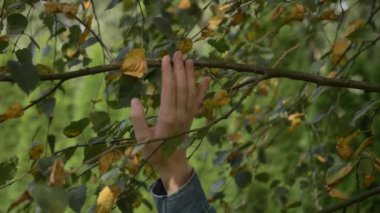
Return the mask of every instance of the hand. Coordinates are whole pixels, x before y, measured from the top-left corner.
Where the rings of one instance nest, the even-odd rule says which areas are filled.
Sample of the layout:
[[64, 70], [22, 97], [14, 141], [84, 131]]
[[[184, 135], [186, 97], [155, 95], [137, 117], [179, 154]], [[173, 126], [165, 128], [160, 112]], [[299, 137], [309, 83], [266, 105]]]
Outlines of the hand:
[[[187, 60], [184, 62], [180, 50], [174, 54], [172, 66], [170, 58], [167, 54], [162, 60], [162, 78], [161, 105], [159, 109], [158, 120], [156, 125], [150, 128], [146, 122], [143, 107], [138, 99], [131, 100], [131, 117], [137, 141], [140, 143], [162, 138], [167, 138], [174, 135], [186, 132], [190, 129], [193, 120], [200, 107], [209, 85], [210, 79], [206, 78], [197, 89], [194, 74], [194, 65], [192, 60]], [[191, 174], [192, 170], [186, 159], [186, 151], [182, 149], [177, 150], [167, 159], [163, 159], [161, 153], [160, 149], [156, 150], [163, 141], [149, 143], [144, 145], [142, 152], [145, 158], [149, 157], [148, 161], [159, 174], [168, 194], [174, 193], [187, 181]]]

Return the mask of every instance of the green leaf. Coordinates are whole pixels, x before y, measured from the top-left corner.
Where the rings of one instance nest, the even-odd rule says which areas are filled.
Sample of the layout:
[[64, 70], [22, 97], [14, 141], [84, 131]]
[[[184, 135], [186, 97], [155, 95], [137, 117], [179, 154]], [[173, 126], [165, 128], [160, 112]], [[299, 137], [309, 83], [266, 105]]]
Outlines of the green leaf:
[[235, 177], [235, 182], [239, 188], [243, 188], [248, 186], [251, 182], [252, 178], [252, 173], [247, 170], [241, 170], [236, 173], [234, 179]]
[[7, 17], [7, 32], [10, 34], [17, 34], [21, 32], [27, 27], [28, 23], [28, 21], [26, 17], [21, 14], [17, 13], [13, 14], [12, 14]]
[[69, 161], [74, 154], [76, 150], [76, 147], [72, 147], [70, 148], [69, 148], [64, 151], [64, 157], [65, 161]]
[[289, 192], [289, 190], [285, 187], [280, 187], [282, 186], [275, 188], [274, 191], [275, 196], [283, 203], [287, 203]]
[[87, 190], [86, 186], [82, 185], [78, 187], [70, 188], [68, 191], [68, 204], [69, 206], [74, 212], [79, 213], [80, 213], [83, 206], [85, 202], [86, 196], [86, 190]]
[[105, 10], [106, 11], [113, 8], [122, 1], [120, 0], [111, 0], [107, 6]]
[[48, 187], [44, 185], [40, 185], [35, 183], [33, 183], [29, 185], [28, 190], [33, 199], [38, 205], [41, 208], [43, 212], [48, 212], [61, 213], [65, 212], [65, 209], [68, 203], [68, 194], [64, 189], [55, 187]]
[[295, 201], [287, 205], [287, 208], [295, 208], [301, 206], [302, 202], [303, 201]]
[[53, 111], [55, 107], [56, 102], [55, 98], [47, 98], [38, 103], [38, 109], [43, 113], [49, 118], [51, 118], [53, 114]]
[[257, 174], [256, 173], [255, 178], [256, 180], [262, 182], [267, 183], [269, 181], [270, 177], [270, 176], [269, 174], [265, 172], [262, 172]]
[[6, 49], [9, 45], [9, 42], [7, 41], [0, 41], [0, 54], [4, 53]]
[[173, 32], [172, 31], [171, 25], [169, 21], [165, 18], [161, 17], [155, 17], [153, 20], [154, 24], [157, 28], [163, 35], [167, 37], [171, 37]]
[[50, 170], [53, 165], [54, 161], [54, 158], [52, 157], [45, 157], [41, 159], [40, 159], [37, 164], [39, 170], [41, 174], [42, 174], [46, 177], [48, 177], [49, 174], [51, 170]]
[[29, 48], [25, 48], [23, 49], [17, 50], [16, 52], [16, 56], [18, 60], [21, 64], [33, 64], [32, 62], [33, 56], [31, 50]]
[[225, 39], [221, 38], [223, 39], [218, 40], [210, 39], [208, 41], [209, 44], [215, 48], [218, 52], [223, 53], [224, 53], [224, 52], [229, 50], [229, 47], [225, 40]]
[[208, 141], [213, 145], [221, 144], [223, 136], [225, 135], [226, 131], [227, 130], [223, 127], [218, 127], [213, 130], [208, 132], [207, 137]]
[[172, 153], [173, 154], [176, 151], [178, 147], [183, 141], [183, 137], [181, 136], [177, 137], [175, 137], [164, 141], [164, 143], [161, 150], [162, 154], [162, 156], [164, 159], [168, 159]]
[[40, 79], [37, 68], [33, 65], [28, 63], [23, 63], [21, 64], [17, 62], [13, 61], [8, 61], [7, 66], [8, 70], [10, 71], [11, 75], [14, 80], [23, 91], [27, 94], [28, 94], [35, 89]]
[[98, 156], [107, 149], [107, 146], [104, 144], [95, 144], [93, 145], [87, 146], [84, 150], [84, 157], [83, 162], [85, 162], [89, 160], [91, 160], [97, 156]]
[[69, 35], [69, 43], [75, 43], [79, 42], [79, 41], [81, 34], [81, 30], [79, 25], [73, 25], [75, 26], [71, 26], [69, 29], [70, 34]]
[[359, 111], [357, 111], [354, 117], [350, 123], [351, 126], [357, 126], [358, 121], [362, 119], [367, 113], [373, 112], [373, 113], [378, 109], [380, 105], [380, 101], [371, 101], [363, 106]]
[[8, 160], [0, 162], [0, 186], [4, 185], [5, 184], [10, 180], [13, 179], [16, 174], [17, 171], [18, 159], [15, 155]]
[[115, 108], [130, 107], [130, 103], [133, 98], [140, 98], [143, 93], [144, 93], [144, 89], [142, 84], [137, 78], [129, 76], [122, 76], [119, 81], [119, 85], [118, 98], [115, 103], [108, 103], [112, 105], [110, 106]]
[[88, 118], [83, 118], [77, 121], [72, 121], [69, 125], [65, 127], [63, 132], [66, 137], [71, 138], [75, 137], [81, 134], [83, 131], [88, 125], [90, 121]]
[[95, 111], [90, 114], [90, 119], [93, 126], [94, 131], [97, 132], [110, 123], [110, 117], [107, 112], [101, 111]]

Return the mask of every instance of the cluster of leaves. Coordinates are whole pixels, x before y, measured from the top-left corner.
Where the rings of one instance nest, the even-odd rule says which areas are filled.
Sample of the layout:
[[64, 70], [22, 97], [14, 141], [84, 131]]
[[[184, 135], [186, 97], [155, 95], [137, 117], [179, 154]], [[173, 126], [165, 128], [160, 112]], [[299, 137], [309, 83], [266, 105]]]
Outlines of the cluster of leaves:
[[[159, 58], [178, 49], [190, 56], [219, 60], [227, 64], [232, 61], [273, 68], [282, 67], [333, 78], [359, 78], [370, 81], [380, 77], [370, 71], [361, 72], [349, 67], [367, 49], [376, 49], [376, 42], [379, 38], [376, 16], [379, 6], [378, 1], [330, 1], [326, 0], [282, 1], [193, 1], [189, 0], [171, 1], [148, 1], [112, 0], [105, 2], [88, 0], [69, 3], [7, 0], [1, 5], [0, 28], [0, 54], [10, 57], [4, 66], [0, 67], [0, 79], [10, 76], [26, 95], [39, 97], [24, 108], [19, 102], [12, 103], [0, 117], [0, 122], [23, 116], [24, 111], [35, 105], [42, 114], [52, 121], [55, 117], [57, 90], [64, 91], [62, 84], [67, 78], [45, 90], [46, 85], [43, 77], [67, 73], [74, 68], [88, 68], [94, 59], [89, 54], [93, 46], [100, 46], [106, 63], [121, 63], [120, 69], [105, 73], [105, 98], [91, 101], [94, 107], [85, 117], [72, 121], [57, 132], [47, 134], [46, 143], [34, 143], [29, 150], [30, 166], [28, 174], [33, 180], [9, 208], [26, 210], [35, 208], [47, 212], [64, 212], [67, 207], [79, 213], [92, 195], [96, 197], [96, 203], [90, 204], [92, 212], [109, 212], [116, 206], [123, 212], [130, 212], [142, 205], [153, 208], [139, 188], [148, 188], [146, 179], [155, 177], [155, 173], [137, 153], [141, 146], [137, 146], [129, 119], [114, 119], [109, 111], [128, 110], [132, 98], [140, 97], [149, 114], [153, 115], [159, 106], [160, 74], [157, 68], [148, 68], [147, 58]], [[276, 79], [260, 80], [252, 73], [210, 68], [195, 71], [198, 78], [207, 75], [215, 79], [198, 117], [206, 124], [190, 133], [187, 145], [197, 150], [203, 141], [209, 141], [213, 167], [220, 170], [220, 176], [211, 186], [209, 201], [221, 209], [247, 212], [299, 208], [304, 210], [319, 209], [333, 202], [331, 198], [344, 200], [364, 189], [376, 186], [379, 180], [380, 162], [376, 141], [380, 136], [375, 122], [380, 106], [378, 94], [369, 95], [343, 89], [339, 90]], [[101, 11], [95, 5], [119, 15], [119, 24], [112, 30], [121, 37], [121, 42], [114, 45], [101, 34]], [[5, 187], [13, 183], [19, 158], [13, 157], [0, 163], [0, 185]], [[57, 150], [56, 138], [64, 135], [69, 140], [81, 138], [86, 130], [91, 131], [89, 140]], [[177, 136], [163, 144], [163, 155], [167, 158], [180, 144]], [[232, 179], [238, 190], [244, 190], [235, 201], [228, 184]], [[67, 168], [67, 164], [79, 154], [83, 160], [76, 168]], [[35, 64], [36, 55], [52, 58], [51, 63]], [[366, 204], [365, 208], [375, 210], [376, 201]], [[96, 189], [95, 195], [86, 192], [94, 185]], [[361, 101], [350, 103], [352, 95]], [[269, 203], [278, 202], [278, 206], [268, 207]], [[36, 39], [40, 33], [48, 39]]]

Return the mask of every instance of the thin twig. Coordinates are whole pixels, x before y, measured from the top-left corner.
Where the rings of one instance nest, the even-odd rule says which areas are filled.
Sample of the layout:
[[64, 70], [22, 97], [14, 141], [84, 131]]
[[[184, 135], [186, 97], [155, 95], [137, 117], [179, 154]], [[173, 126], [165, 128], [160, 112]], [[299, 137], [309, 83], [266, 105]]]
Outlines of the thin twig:
[[[277, 78], [285, 78], [313, 83], [322, 86], [326, 86], [358, 89], [370, 92], [380, 92], [380, 85], [367, 82], [344, 79], [338, 79], [330, 78], [308, 73], [282, 69], [273, 69], [265, 67], [259, 67], [251, 65], [220, 61], [196, 60], [194, 63], [196, 67], [205, 67], [226, 69], [244, 73], [252, 73], [262, 75], [267, 75], [266, 79]], [[72, 72], [43, 75], [39, 76], [41, 81], [54, 80], [64, 80], [102, 73], [114, 70], [119, 70], [121, 65], [120, 63], [97, 66], [90, 68], [80, 69]], [[148, 59], [147, 63], [149, 67], [161, 67], [161, 59]], [[12, 76], [0, 76], [0, 82], [13, 82]], [[375, 43], [378, 39], [377, 40], [372, 43]]]
[[380, 194], [380, 186], [378, 186], [374, 188], [362, 193], [348, 199], [339, 203], [326, 208], [318, 212], [321, 213], [328, 213], [333, 212], [337, 210], [346, 208], [351, 205], [362, 201], [369, 198]]

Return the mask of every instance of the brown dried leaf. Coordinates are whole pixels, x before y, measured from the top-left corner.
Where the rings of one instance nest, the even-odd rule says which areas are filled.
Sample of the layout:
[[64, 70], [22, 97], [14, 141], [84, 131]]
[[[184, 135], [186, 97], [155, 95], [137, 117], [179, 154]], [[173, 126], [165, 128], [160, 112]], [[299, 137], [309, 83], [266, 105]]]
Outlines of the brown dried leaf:
[[23, 108], [21, 104], [16, 102], [17, 103], [14, 103], [6, 109], [5, 113], [4, 113], [0, 115], [0, 123], [1, 123], [7, 120], [12, 118], [16, 118], [21, 117], [24, 113], [24, 112]]
[[179, 49], [180, 49], [183, 54], [184, 52], [184, 54], [188, 52], [192, 49], [192, 44], [193, 46], [192, 40], [188, 38], [184, 38], [186, 39], [182, 39], [179, 44]]
[[67, 15], [75, 16], [78, 12], [78, 6], [76, 5], [64, 3], [60, 3], [46, 2], [44, 5], [46, 14], [47, 13], [64, 13]]
[[352, 171], [353, 167], [351, 163], [348, 163], [343, 167], [338, 170], [338, 171], [331, 175], [331, 177], [328, 177], [326, 181], [328, 186], [331, 187], [332, 187], [338, 184]]
[[329, 11], [325, 11], [320, 14], [318, 18], [320, 20], [328, 20], [333, 21], [337, 19], [337, 15], [335, 14], [333, 10], [327, 10]]
[[44, 151], [45, 150], [45, 146], [42, 144], [38, 144], [33, 146], [32, 147], [29, 151], [29, 158], [33, 160], [37, 160], [40, 159], [40, 158]]
[[112, 164], [115, 162], [116, 162], [121, 159], [122, 155], [123, 154], [119, 151], [115, 150], [115, 151], [108, 152], [100, 157], [99, 162], [99, 171], [101, 175], [105, 173], [110, 169]]
[[357, 157], [361, 154], [364, 150], [365, 149], [370, 146], [374, 143], [374, 137], [372, 136], [373, 137], [366, 138], [360, 145], [356, 150], [354, 155]]
[[60, 159], [55, 159], [54, 162], [51, 173], [50, 172], [49, 182], [49, 186], [59, 187], [63, 187], [65, 183], [64, 166], [64, 164], [62, 160]]
[[92, 23], [92, 19], [93, 17], [92, 15], [88, 15], [86, 21], [85, 28], [81, 35], [79, 40], [79, 44], [83, 44], [88, 36], [89, 35]]
[[181, 0], [178, 5], [178, 9], [184, 10], [187, 9], [191, 8], [191, 1], [189, 0]]
[[370, 174], [366, 175], [365, 175], [364, 179], [364, 183], [365, 187], [369, 187], [375, 180], [375, 176], [374, 176]]
[[304, 17], [305, 13], [305, 7], [301, 4], [295, 4], [288, 19], [291, 20], [293, 20], [302, 21]]
[[123, 60], [121, 68], [121, 70], [123, 74], [133, 76], [133, 77], [142, 78], [147, 71], [147, 63], [145, 57], [145, 49], [141, 48], [142, 49], [133, 49], [127, 54]]
[[360, 19], [355, 21], [354, 21], [348, 26], [346, 30], [343, 34], [346, 38], [347, 37], [351, 34], [364, 26], [365, 24], [364, 20]]
[[9, 212], [16, 207], [22, 203], [26, 201], [28, 201], [32, 200], [32, 198], [28, 191], [26, 190], [24, 191], [23, 191], [17, 199], [13, 202], [11, 204], [8, 209], [8, 213]]
[[351, 157], [353, 153], [353, 149], [351, 145], [353, 140], [357, 137], [358, 133], [357, 131], [356, 131], [351, 134], [343, 138], [338, 138], [336, 148], [338, 153], [341, 158], [346, 160], [347, 159]]
[[334, 188], [330, 190], [329, 193], [330, 197], [335, 198], [342, 200], [347, 200], [348, 198], [348, 196], [343, 192], [342, 191], [335, 188]]

